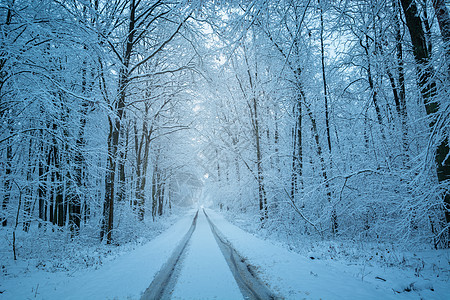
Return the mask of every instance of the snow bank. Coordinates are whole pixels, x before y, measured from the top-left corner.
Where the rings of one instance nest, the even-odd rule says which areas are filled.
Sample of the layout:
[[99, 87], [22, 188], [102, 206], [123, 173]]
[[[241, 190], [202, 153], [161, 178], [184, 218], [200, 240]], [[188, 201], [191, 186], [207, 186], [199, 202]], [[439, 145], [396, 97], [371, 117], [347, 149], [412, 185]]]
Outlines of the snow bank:
[[448, 274], [441, 280], [432, 283], [430, 279], [419, 278], [396, 268], [383, 269], [369, 264], [361, 266], [350, 266], [331, 260], [312, 259], [308, 256], [304, 256], [291, 252], [280, 246], [258, 238], [229, 223], [221, 215], [211, 210], [206, 211], [211, 219], [242, 256], [247, 258], [247, 262], [257, 268], [260, 277], [274, 292], [287, 299], [397, 299], [417, 299], [421, 298], [432, 299], [447, 299], [450, 288]]
[[0, 287], [1, 294], [0, 299], [26, 299], [30, 298], [45, 299], [138, 299], [145, 290], [149, 286], [155, 275], [170, 255], [175, 247], [191, 225], [193, 214], [191, 213], [184, 217], [163, 233], [148, 243], [113, 260], [108, 261], [96, 269], [84, 269], [73, 272], [59, 272], [51, 273], [36, 269], [32, 269], [28, 272], [15, 277], [3, 277]]

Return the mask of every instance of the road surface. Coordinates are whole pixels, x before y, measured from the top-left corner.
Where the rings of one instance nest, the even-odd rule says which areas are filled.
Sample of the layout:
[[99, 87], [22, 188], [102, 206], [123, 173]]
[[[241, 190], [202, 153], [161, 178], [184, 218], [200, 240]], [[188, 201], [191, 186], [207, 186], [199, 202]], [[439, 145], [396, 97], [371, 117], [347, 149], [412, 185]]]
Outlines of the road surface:
[[[417, 275], [399, 268], [373, 266], [370, 261], [363, 265], [317, 257], [313, 261], [310, 257], [293, 252], [269, 240], [264, 240], [230, 223], [221, 214], [206, 208], [206, 216], [203, 211], [191, 210], [170, 228], [149, 242], [123, 252], [114, 259], [104, 259], [102, 263], [93, 267], [67, 271], [49, 272], [33, 267], [31, 262], [19, 261], [13, 266], [26, 268], [27, 272], [22, 272], [15, 276], [5, 275], [0, 280], [0, 299], [81, 299], [231, 299], [365, 299], [448, 299], [448, 273], [438, 272], [439, 280]], [[449, 265], [444, 251], [440, 260], [435, 261], [440, 264]]]
[[221, 234], [208, 217], [203, 209], [196, 214], [189, 230], [178, 246], [169, 260], [155, 277], [152, 283], [141, 298], [142, 300], [153, 299], [276, 299], [264, 284], [259, 281], [256, 275], [251, 272], [251, 267], [246, 264], [244, 259], [239, 256], [233, 248]]

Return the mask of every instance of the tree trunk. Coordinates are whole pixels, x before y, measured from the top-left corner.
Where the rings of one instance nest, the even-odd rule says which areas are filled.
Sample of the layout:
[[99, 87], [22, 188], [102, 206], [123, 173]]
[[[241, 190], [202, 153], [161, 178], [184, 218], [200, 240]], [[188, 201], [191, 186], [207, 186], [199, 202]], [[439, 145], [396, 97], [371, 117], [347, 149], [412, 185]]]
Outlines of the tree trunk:
[[[118, 171], [117, 190], [117, 201], [120, 202], [124, 200], [126, 195], [126, 179], [125, 166], [127, 158], [128, 145], [129, 133], [129, 128], [125, 128], [122, 124], [120, 134], [120, 138], [118, 150], [117, 173]], [[125, 113], [123, 117], [124, 120], [126, 118]]]
[[102, 228], [100, 234], [100, 238], [102, 239], [106, 236], [106, 243], [111, 244], [112, 240], [112, 236], [114, 208], [115, 180], [116, 162], [116, 158], [118, 143], [118, 137], [119, 133], [116, 127], [121, 127], [117, 123], [121, 124], [118, 120], [114, 126], [110, 119], [110, 133], [108, 137], [108, 155], [106, 171], [105, 182], [105, 197], [103, 211], [103, 215]]
[[[153, 127], [148, 128], [148, 123], [145, 117], [148, 115], [150, 104], [146, 103], [145, 104], [144, 116], [142, 126], [142, 131], [139, 139], [139, 135], [137, 126], [137, 122], [135, 120], [134, 127], [134, 143], [136, 162], [135, 170], [136, 176], [136, 196], [135, 207], [138, 211], [138, 220], [143, 221], [145, 213], [145, 189], [146, 185], [147, 173], [149, 162], [150, 145], [151, 137], [153, 131]], [[147, 94], [146, 97], [150, 97]]]
[[128, 76], [129, 76], [128, 69], [134, 44], [135, 24], [135, 17], [136, 5], [135, 0], [130, 0], [130, 11], [128, 35], [123, 60], [123, 65], [120, 70], [119, 77], [118, 93], [119, 97], [115, 105], [115, 111], [117, 114], [111, 117], [110, 121], [108, 141], [108, 156], [105, 181], [105, 194], [103, 218], [103, 224], [100, 236], [102, 238], [106, 233], [106, 240], [107, 244], [111, 244], [112, 240], [112, 234], [114, 215], [115, 185], [115, 175], [118, 158], [119, 136], [121, 131], [121, 127], [124, 114], [126, 95], [126, 90], [129, 81]]
[[[247, 72], [249, 84], [251, 92], [251, 98], [249, 103], [248, 103], [250, 110], [252, 124], [256, 148], [256, 155], [257, 175], [258, 191], [259, 207], [261, 215], [260, 219], [262, 222], [268, 218], [268, 206], [265, 188], [264, 183], [264, 176], [262, 162], [262, 158], [261, 141], [259, 120], [258, 105], [258, 96], [256, 93], [256, 88], [253, 76], [252, 76], [245, 47], [244, 48], [244, 57], [247, 68]], [[257, 67], [256, 67], [255, 75], [255, 79], [257, 79]], [[255, 38], [254, 34], [252, 38]]]
[[[38, 214], [40, 222], [38, 226], [39, 228], [42, 226], [42, 222], [43, 222], [47, 221], [46, 210], [47, 201], [46, 196], [46, 187], [45, 180], [47, 169], [44, 165], [43, 158], [44, 157], [39, 157], [38, 170], [38, 183]], [[45, 148], [44, 143], [41, 142], [40, 151], [39, 151], [41, 156], [45, 153]], [[44, 131], [40, 130], [40, 136], [43, 137], [43, 132]]]
[[[85, 145], [84, 133], [87, 120], [86, 121], [87, 116], [88, 106], [85, 100], [81, 105], [81, 111], [80, 128], [78, 132], [78, 136], [76, 141], [75, 158], [74, 156], [75, 168], [74, 181], [75, 185], [74, 190], [71, 191], [70, 199], [69, 201], [70, 205], [69, 212], [69, 226], [72, 232], [72, 234], [77, 235], [81, 226], [81, 215], [82, 199], [81, 195], [83, 191], [84, 184], [83, 171], [85, 167], [86, 162], [82, 151]], [[83, 92], [86, 92], [86, 86], [87, 84], [86, 79], [87, 73], [85, 68], [83, 71], [83, 79], [82, 86]]]
[[[409, 147], [408, 139], [407, 114], [405, 95], [405, 85], [403, 53], [403, 42], [399, 15], [400, 11], [398, 5], [397, 0], [393, 0], [393, 8], [392, 12], [394, 20], [394, 26], [396, 46], [396, 67], [392, 70], [387, 66], [385, 66], [393, 94], [396, 111], [401, 124], [402, 148], [402, 164], [406, 167]], [[379, 47], [380, 54], [384, 55], [383, 47]]]
[[400, 105], [399, 110], [400, 108], [402, 127], [402, 135], [403, 149], [406, 155], [409, 148], [408, 137], [408, 129], [407, 122], [408, 118], [406, 104], [406, 95], [405, 78], [404, 67], [402, 42], [402, 34], [400, 24], [400, 16], [399, 18], [400, 11], [397, 0], [395, 0], [394, 3], [394, 17], [396, 36], [395, 38], [397, 43], [396, 47], [397, 49], [398, 89], [398, 94]]
[[152, 183], [152, 217], [154, 222], [155, 220], [157, 209], [158, 201], [157, 197], [158, 191], [158, 171], [156, 162], [153, 170]]
[[264, 185], [264, 177], [262, 165], [262, 154], [260, 142], [259, 126], [258, 119], [257, 102], [256, 97], [253, 98], [254, 120], [254, 131], [256, 147], [257, 178], [258, 184], [259, 206], [261, 214], [262, 212], [261, 222], [268, 218], [268, 211], [266, 193]]
[[[6, 149], [5, 177], [5, 180], [3, 186], [5, 192], [2, 203], [2, 211], [6, 214], [1, 222], [3, 227], [7, 227], [7, 208], [10, 201], [11, 188], [11, 179], [10, 179], [12, 168], [11, 162], [12, 160], [12, 147], [11, 143], [8, 139]], [[7, 61], [7, 53], [1, 50], [0, 55], [0, 95], [4, 95], [4, 91], [2, 89], [9, 75], [7, 71], [5, 71], [5, 65]], [[9, 2], [5, 22], [4, 24], [6, 28], [11, 24], [12, 18], [12, 11], [14, 2]], [[11, 134], [11, 127], [12, 123], [11, 116], [7, 116], [7, 123], [8, 133]], [[5, 38], [5, 40], [8, 35], [8, 31], [3, 33]], [[8, 112], [5, 112], [4, 115], [8, 114]]]
[[[314, 140], [317, 148], [317, 153], [319, 157], [321, 167], [322, 175], [324, 179], [326, 193], [328, 202], [331, 203], [331, 193], [328, 180], [328, 176], [326, 168], [325, 160], [324, 160], [322, 148], [320, 144], [319, 132], [318, 132], [316, 119], [314, 117], [309, 107], [305, 105], [308, 115], [311, 121], [312, 127], [312, 132], [314, 136]], [[333, 206], [331, 213], [331, 230], [333, 234], [337, 233], [338, 226], [336, 210]]]
[[7, 219], [8, 221], [7, 211], [8, 205], [10, 201], [11, 193], [11, 178], [12, 167], [11, 163], [12, 159], [12, 147], [10, 142], [8, 140], [7, 144], [8, 143], [6, 147], [6, 155], [5, 174], [4, 189], [5, 193], [3, 198], [2, 207], [2, 211], [3, 211], [5, 215], [2, 221], [2, 226], [5, 227], [7, 226]]
[[295, 120], [296, 120], [292, 135], [293, 135], [292, 169], [291, 182], [291, 198], [295, 200], [295, 196], [298, 192], [300, 186], [301, 189], [303, 185], [302, 171], [303, 167], [303, 163], [302, 132], [302, 102], [304, 95], [300, 81], [299, 76], [302, 70], [298, 69], [297, 77], [297, 84], [296, 88], [297, 92], [297, 98], [296, 103], [294, 107], [294, 116], [296, 116]]
[[[434, 98], [437, 94], [437, 88], [436, 83], [433, 78], [434, 74], [434, 70], [430, 62], [431, 55], [428, 50], [426, 36], [422, 26], [422, 22], [419, 16], [416, 4], [411, 0], [401, 0], [402, 5], [410, 35], [413, 47], [413, 51], [417, 66], [418, 81], [419, 87], [425, 106], [427, 115], [434, 116], [439, 110], [439, 105]], [[446, 159], [449, 152], [448, 138], [446, 137], [440, 143], [437, 148], [435, 155], [436, 168], [438, 181], [441, 183], [450, 179], [450, 160]], [[444, 209], [447, 228], [450, 221], [450, 192], [446, 191], [444, 195]], [[434, 130], [435, 122], [434, 117], [428, 125]], [[447, 243], [450, 243], [450, 228], [448, 228], [447, 235]], [[435, 3], [435, 7], [442, 8], [439, 1]], [[445, 24], [444, 30], [448, 28]], [[443, 16], [441, 11], [438, 12]], [[444, 31], [443, 35], [448, 31]]]
[[158, 199], [158, 215], [161, 216], [163, 215], [164, 197], [165, 187], [164, 180], [161, 180], [160, 185], [159, 183], [158, 194], [159, 192]]
[[368, 60], [367, 65], [367, 77], [370, 89], [372, 93], [372, 102], [374, 106], [378, 122], [380, 127], [380, 131], [382, 136], [383, 141], [386, 141], [386, 136], [384, 131], [383, 120], [380, 107], [378, 101], [377, 92], [373, 79], [371, 68], [371, 63], [369, 47], [369, 37], [367, 34], [366, 37], [365, 46], [361, 40], [360, 39], [360, 44], [363, 48], [366, 54], [367, 60]]
[[448, 75], [450, 78], [450, 15], [449, 10], [444, 0], [432, 0], [433, 5], [436, 15], [440, 29], [441, 35], [444, 43], [445, 51], [446, 58], [448, 66]]
[[328, 147], [331, 156], [331, 142], [330, 129], [329, 120], [328, 99], [328, 95], [326, 77], [325, 62], [324, 43], [323, 34], [324, 30], [323, 13], [323, 9], [319, 0], [320, 12], [320, 33], [321, 55], [321, 62], [322, 70], [323, 88], [324, 96], [325, 116], [325, 120], [327, 137]]

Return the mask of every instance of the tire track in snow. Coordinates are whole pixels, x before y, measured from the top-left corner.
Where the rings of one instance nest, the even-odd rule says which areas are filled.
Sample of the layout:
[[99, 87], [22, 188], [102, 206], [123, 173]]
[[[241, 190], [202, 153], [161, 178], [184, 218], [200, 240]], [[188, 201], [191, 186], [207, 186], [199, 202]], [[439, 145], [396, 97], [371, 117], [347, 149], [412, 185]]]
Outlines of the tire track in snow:
[[245, 259], [241, 257], [225, 238], [217, 229], [217, 228], [212, 222], [203, 208], [203, 213], [204, 213], [210, 226], [211, 230], [228, 265], [245, 299], [281, 299], [273, 294], [257, 277], [253, 267], [245, 263]]
[[[281, 299], [273, 294], [257, 277], [253, 267], [245, 263], [245, 259], [241, 257], [220, 232], [203, 209], [204, 213], [214, 237], [222, 253], [241, 292], [245, 299], [260, 299], [264, 300], [269, 299]], [[177, 280], [176, 275], [179, 271], [181, 261], [192, 235], [195, 230], [198, 216], [198, 210], [189, 230], [178, 245], [169, 259], [163, 266], [142, 296], [140, 300], [155, 299], [170, 299], [170, 293], [173, 289]]]
[[176, 280], [173, 275], [176, 273], [177, 264], [179, 263], [189, 241], [195, 229], [198, 215], [198, 210], [194, 218], [191, 226], [189, 230], [175, 249], [173, 253], [167, 262], [163, 266], [159, 272], [158, 272], [150, 285], [146, 290], [142, 296], [140, 300], [167, 299], [171, 298], [167, 295], [165, 295], [166, 292], [171, 290], [174, 286], [176, 282]]

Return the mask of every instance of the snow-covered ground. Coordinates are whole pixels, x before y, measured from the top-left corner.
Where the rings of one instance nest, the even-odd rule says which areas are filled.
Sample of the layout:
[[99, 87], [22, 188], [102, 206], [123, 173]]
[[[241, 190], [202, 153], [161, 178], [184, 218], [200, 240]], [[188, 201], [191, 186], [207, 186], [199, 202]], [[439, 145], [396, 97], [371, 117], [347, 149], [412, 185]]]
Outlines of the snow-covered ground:
[[[449, 250], [429, 252], [429, 256], [435, 255], [437, 266], [434, 274], [430, 271], [419, 274], [395, 267], [381, 267], [375, 264], [369, 264], [362, 266], [318, 257], [314, 259], [288, 250], [268, 240], [263, 240], [230, 223], [220, 214], [208, 209], [207, 213], [220, 232], [246, 260], [250, 264], [255, 267], [259, 276], [278, 297], [290, 299], [449, 299], [450, 290], [449, 273]], [[173, 250], [189, 229], [194, 213], [192, 211], [166, 231], [148, 243], [105, 263], [97, 267], [78, 270], [74, 272], [48, 272], [31, 267], [26, 273], [11, 275], [3, 275], [0, 283], [1, 299], [138, 299], [170, 256]], [[204, 214], [200, 210], [196, 228], [181, 260], [177, 280], [172, 296], [176, 299], [237, 299], [242, 297], [206, 221]]]
[[269, 286], [276, 293], [288, 299], [429, 299], [450, 299], [450, 250], [432, 250], [420, 253], [422, 260], [435, 267], [419, 270], [404, 269], [394, 266], [382, 266], [368, 262], [363, 265], [338, 261], [328, 258], [321, 259], [321, 250], [313, 254], [314, 260], [308, 255], [300, 255], [270, 241], [260, 239], [230, 223], [221, 215], [211, 210], [207, 210], [208, 215], [241, 255], [247, 258], [247, 263], [256, 266], [259, 271], [259, 275]]
[[156, 274], [169, 257], [172, 251], [189, 229], [195, 212], [192, 211], [160, 235], [148, 243], [105, 263], [95, 268], [84, 269], [73, 272], [48, 272], [34, 268], [24, 273], [13, 276], [4, 276], [0, 282], [0, 291], [4, 291], [0, 295], [0, 299], [130, 299], [139, 299], [141, 295], [150, 284]]
[[199, 211], [196, 228], [193, 234], [187, 249], [185, 258], [182, 261], [181, 269], [172, 295], [174, 299], [243, 299], [238, 286], [218, 246], [203, 212]]

